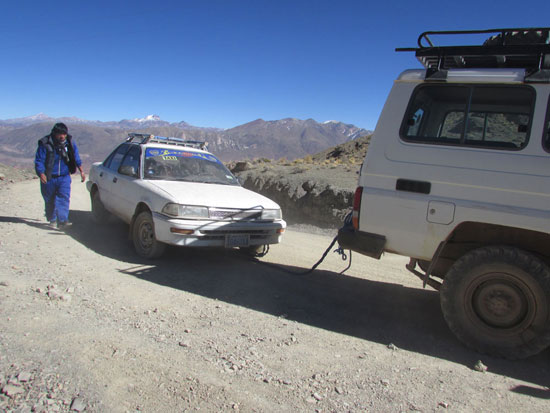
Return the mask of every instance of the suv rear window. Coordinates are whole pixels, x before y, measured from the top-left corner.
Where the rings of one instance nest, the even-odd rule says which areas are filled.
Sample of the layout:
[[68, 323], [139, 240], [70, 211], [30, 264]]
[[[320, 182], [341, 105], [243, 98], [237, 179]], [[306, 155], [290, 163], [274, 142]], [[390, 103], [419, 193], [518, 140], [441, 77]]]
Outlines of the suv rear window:
[[544, 149], [548, 152], [550, 152], [550, 96], [548, 102], [546, 119], [543, 132], [543, 145]]
[[434, 85], [421, 85], [415, 90], [401, 128], [401, 136], [404, 140], [413, 142], [471, 146], [501, 149], [521, 149], [527, 144], [535, 96], [534, 90], [526, 86], [513, 87], [482, 85]]

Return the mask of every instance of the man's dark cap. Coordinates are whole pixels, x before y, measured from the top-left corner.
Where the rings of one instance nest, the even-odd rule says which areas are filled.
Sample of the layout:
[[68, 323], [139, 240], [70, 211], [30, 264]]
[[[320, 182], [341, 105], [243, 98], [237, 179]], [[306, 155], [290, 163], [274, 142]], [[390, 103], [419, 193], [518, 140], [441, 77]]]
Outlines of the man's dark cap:
[[51, 135], [58, 134], [68, 134], [68, 127], [63, 123], [59, 122], [54, 125], [51, 132], [53, 134]]

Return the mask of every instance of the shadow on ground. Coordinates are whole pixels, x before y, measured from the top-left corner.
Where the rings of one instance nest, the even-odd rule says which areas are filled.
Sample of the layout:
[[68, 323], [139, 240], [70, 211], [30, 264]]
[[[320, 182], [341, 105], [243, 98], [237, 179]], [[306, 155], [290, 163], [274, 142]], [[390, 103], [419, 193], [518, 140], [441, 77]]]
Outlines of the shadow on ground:
[[[527, 382], [534, 385], [519, 384], [510, 391], [533, 397], [550, 398], [550, 392], [547, 388], [550, 384], [550, 349], [523, 361], [508, 361], [481, 355], [462, 346], [448, 329], [441, 313], [438, 293], [429, 289], [411, 288], [400, 285], [340, 275], [331, 271], [317, 270], [306, 276], [292, 275], [285, 271], [302, 271], [308, 268], [298, 268], [281, 264], [279, 268], [246, 258], [236, 250], [214, 249], [169, 248], [162, 260], [148, 261], [136, 256], [128, 236], [128, 226], [116, 219], [104, 227], [91, 224], [90, 213], [85, 211], [70, 211], [74, 225], [67, 231], [68, 235], [97, 253], [120, 261], [120, 272], [154, 283], [248, 308], [316, 327], [386, 345], [392, 343], [399, 348], [447, 360], [470, 368], [481, 358], [491, 372]], [[34, 221], [15, 218], [16, 222], [37, 226]]]

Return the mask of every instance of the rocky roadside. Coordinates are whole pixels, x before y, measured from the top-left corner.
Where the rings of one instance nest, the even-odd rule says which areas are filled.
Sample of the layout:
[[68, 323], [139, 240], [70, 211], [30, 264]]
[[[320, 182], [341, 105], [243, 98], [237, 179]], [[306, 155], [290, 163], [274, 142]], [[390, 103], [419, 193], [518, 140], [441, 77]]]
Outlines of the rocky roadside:
[[63, 378], [55, 369], [40, 367], [32, 364], [24, 365], [11, 364], [5, 370], [0, 378], [0, 411], [6, 412], [10, 411], [29, 412], [57, 412], [66, 411], [81, 412], [88, 408], [93, 410], [96, 403], [91, 403], [81, 396], [71, 383]]
[[12, 166], [8, 166], [0, 163], [0, 184], [13, 183], [35, 178], [36, 176], [31, 169], [23, 169]]
[[337, 228], [342, 225], [345, 217], [351, 208], [357, 178], [358, 166], [353, 165], [277, 164], [257, 164], [252, 164], [244, 171], [235, 173], [244, 187], [264, 195], [278, 203], [282, 209], [284, 219], [290, 224], [306, 224], [318, 226], [324, 228]]
[[240, 163], [234, 173], [245, 188], [255, 191], [275, 201], [281, 206], [284, 219], [290, 224], [304, 224], [329, 229], [333, 229], [341, 227], [346, 216], [351, 210], [354, 193], [357, 183], [360, 165], [354, 164], [343, 164], [334, 162], [320, 163], [306, 163], [299, 160], [294, 162], [274, 163], [258, 161], [251, 163], [245, 163], [244, 170], [238, 170]]
[[370, 143], [371, 136], [365, 136], [313, 155], [291, 161], [284, 159], [276, 161], [265, 159], [229, 163], [228, 167], [239, 179], [244, 187], [271, 198], [281, 206], [285, 220], [290, 224], [311, 225], [328, 229], [341, 228], [345, 217], [351, 210], [354, 192], [357, 185], [359, 170]]

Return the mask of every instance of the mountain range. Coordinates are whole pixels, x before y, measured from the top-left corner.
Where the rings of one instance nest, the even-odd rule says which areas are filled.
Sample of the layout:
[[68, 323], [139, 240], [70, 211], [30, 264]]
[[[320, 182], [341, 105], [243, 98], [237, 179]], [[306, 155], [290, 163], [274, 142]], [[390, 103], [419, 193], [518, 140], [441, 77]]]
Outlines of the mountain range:
[[367, 135], [373, 132], [355, 126], [336, 121], [318, 122], [312, 119], [303, 120], [292, 118], [269, 121], [260, 119], [228, 129], [192, 126], [184, 121], [173, 123], [162, 120], [158, 115], [150, 115], [144, 118], [105, 122], [86, 120], [73, 117], [53, 118], [41, 113], [37, 115], [21, 118], [0, 120], [0, 162], [10, 165], [22, 165], [29, 166], [34, 156], [38, 139], [48, 134], [55, 122], [65, 122], [69, 128], [69, 133], [75, 138], [85, 167], [96, 161], [101, 161], [113, 150], [115, 146], [124, 140], [129, 132], [149, 133], [161, 136], [168, 136], [208, 142], [208, 149], [224, 161], [260, 158], [278, 159], [282, 158], [293, 159], [316, 153], [330, 147]]

